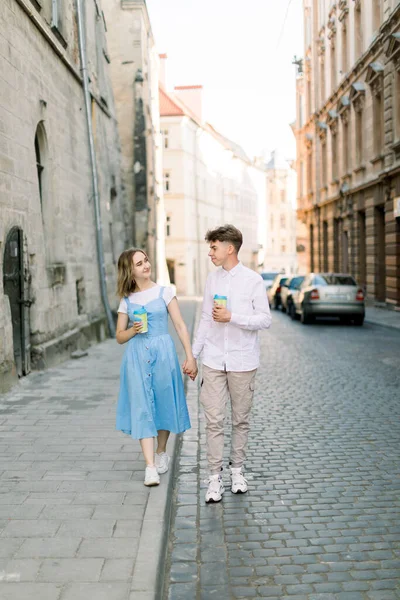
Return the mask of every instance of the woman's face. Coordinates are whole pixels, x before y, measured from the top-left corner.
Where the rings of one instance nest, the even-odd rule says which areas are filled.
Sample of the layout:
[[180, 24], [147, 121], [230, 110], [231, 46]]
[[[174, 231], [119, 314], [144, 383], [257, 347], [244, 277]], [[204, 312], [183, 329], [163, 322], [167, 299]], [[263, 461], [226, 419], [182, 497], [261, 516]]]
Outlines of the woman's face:
[[136, 281], [142, 280], [146, 280], [150, 279], [151, 273], [151, 266], [149, 260], [147, 256], [141, 252], [136, 252], [133, 256], [132, 260], [133, 262], [133, 276]]

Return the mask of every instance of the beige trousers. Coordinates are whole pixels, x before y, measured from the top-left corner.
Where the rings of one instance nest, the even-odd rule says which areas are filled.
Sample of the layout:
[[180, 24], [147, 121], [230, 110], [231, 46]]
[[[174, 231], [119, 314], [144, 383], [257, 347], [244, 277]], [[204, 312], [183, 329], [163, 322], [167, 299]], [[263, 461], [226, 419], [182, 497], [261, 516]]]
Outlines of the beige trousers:
[[211, 369], [203, 364], [203, 378], [201, 386], [200, 400], [204, 410], [206, 421], [207, 457], [210, 471], [213, 475], [221, 471], [223, 464], [224, 436], [224, 424], [226, 413], [226, 407], [229, 395], [231, 400], [232, 420], [232, 434], [230, 463], [232, 467], [240, 467], [244, 464], [248, 435], [250, 427], [249, 420], [255, 386], [256, 369], [251, 371], [241, 372], [227, 372]]

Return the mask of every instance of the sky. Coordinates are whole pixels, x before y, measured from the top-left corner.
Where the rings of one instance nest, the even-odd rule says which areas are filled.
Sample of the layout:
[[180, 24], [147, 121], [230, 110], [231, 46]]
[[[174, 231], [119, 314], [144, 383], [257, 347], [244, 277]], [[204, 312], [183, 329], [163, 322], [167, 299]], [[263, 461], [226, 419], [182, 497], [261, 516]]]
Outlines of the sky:
[[242, 146], [250, 157], [268, 155], [276, 148], [281, 149], [287, 158], [295, 158], [295, 140], [289, 124], [295, 120], [295, 67], [292, 63], [294, 55], [303, 56], [303, 23], [302, 0], [195, 0], [146, 0], [158, 53], [167, 53], [167, 89], [171, 92], [176, 85], [203, 85], [203, 119], [211, 124], [224, 135]]

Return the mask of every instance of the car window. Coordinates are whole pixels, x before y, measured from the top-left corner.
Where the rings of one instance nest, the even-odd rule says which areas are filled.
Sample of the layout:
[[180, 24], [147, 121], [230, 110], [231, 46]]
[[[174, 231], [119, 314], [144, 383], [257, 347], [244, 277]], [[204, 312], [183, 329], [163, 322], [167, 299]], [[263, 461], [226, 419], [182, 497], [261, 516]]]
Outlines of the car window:
[[297, 289], [303, 281], [304, 279], [303, 275], [298, 277], [296, 277], [292, 278], [289, 282], [289, 285], [290, 289]]
[[336, 285], [357, 286], [356, 282], [353, 277], [346, 275], [342, 275], [329, 274], [325, 275], [316, 275], [314, 278], [314, 285], [320, 285], [324, 286], [329, 285]]
[[281, 278], [280, 283], [281, 287], [283, 285], [286, 285], [287, 280], [288, 282], [288, 277], [283, 277], [284, 278]]
[[274, 280], [277, 275], [277, 273], [276, 272], [272, 272], [268, 273], [269, 272], [263, 272], [265, 273], [261, 273], [261, 277], [265, 280]]

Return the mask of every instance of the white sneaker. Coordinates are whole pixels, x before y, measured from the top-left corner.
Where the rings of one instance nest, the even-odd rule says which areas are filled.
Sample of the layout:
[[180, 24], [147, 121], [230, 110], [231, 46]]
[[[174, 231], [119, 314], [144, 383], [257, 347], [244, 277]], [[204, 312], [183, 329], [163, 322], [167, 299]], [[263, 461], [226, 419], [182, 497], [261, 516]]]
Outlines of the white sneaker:
[[214, 503], [222, 501], [222, 496], [225, 490], [221, 476], [218, 474], [214, 475], [210, 475], [208, 482], [208, 488], [205, 497], [205, 503]]
[[166, 452], [165, 452], [158, 454], [157, 452], [155, 455], [155, 465], [159, 474], [163, 474], [167, 472], [169, 467], [170, 458]]
[[248, 490], [247, 480], [245, 478], [242, 471], [242, 468], [235, 468], [231, 467], [231, 491], [236, 494], [241, 493], [246, 493]]
[[144, 485], [147, 486], [156, 486], [160, 484], [160, 479], [159, 475], [155, 466], [153, 467], [147, 466], [145, 470], [145, 476]]

